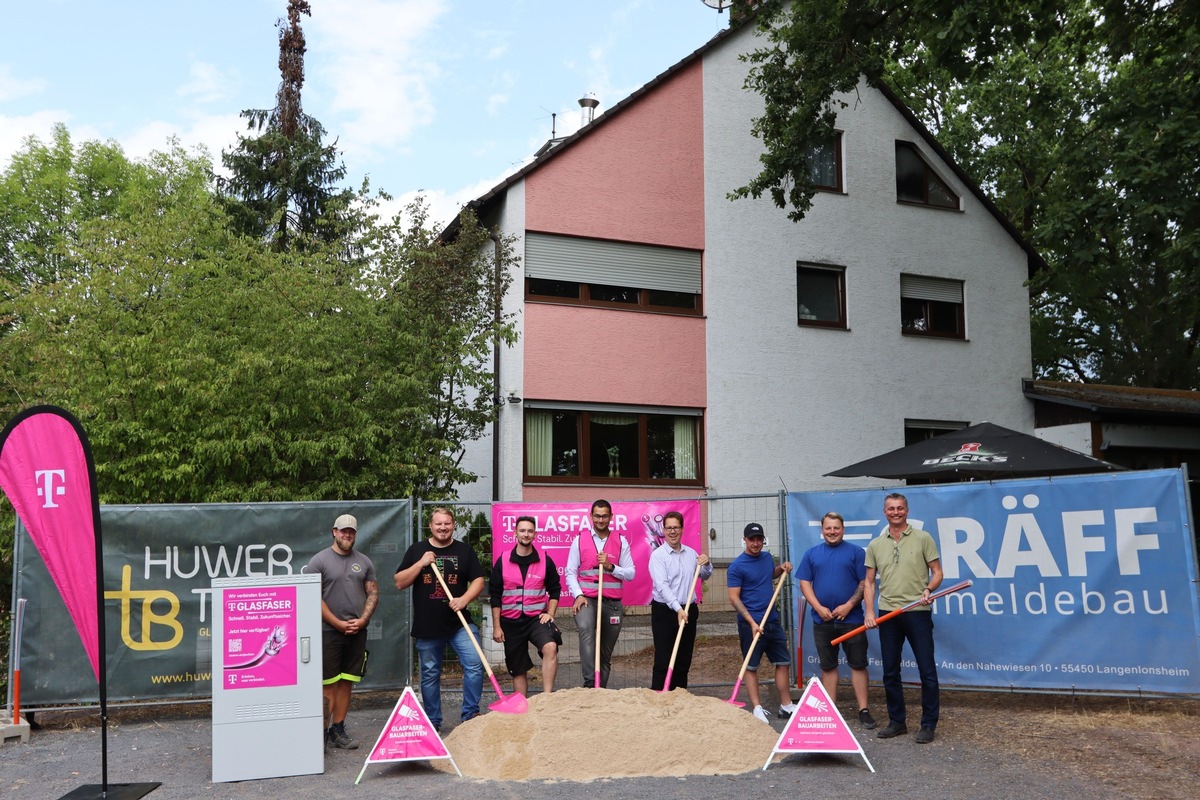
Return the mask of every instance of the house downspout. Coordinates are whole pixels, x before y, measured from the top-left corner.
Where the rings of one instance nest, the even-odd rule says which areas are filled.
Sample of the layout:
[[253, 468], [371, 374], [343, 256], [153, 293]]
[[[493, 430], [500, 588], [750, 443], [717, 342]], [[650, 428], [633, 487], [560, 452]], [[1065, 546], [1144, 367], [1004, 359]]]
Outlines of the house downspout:
[[494, 274], [493, 293], [494, 297], [493, 370], [493, 395], [494, 415], [492, 425], [492, 501], [498, 503], [500, 488], [500, 411], [504, 400], [501, 395], [500, 386], [500, 368], [501, 364], [499, 327], [501, 320], [501, 308], [502, 298], [500, 293], [501, 273], [501, 242], [497, 233], [494, 229], [488, 235], [494, 245]]

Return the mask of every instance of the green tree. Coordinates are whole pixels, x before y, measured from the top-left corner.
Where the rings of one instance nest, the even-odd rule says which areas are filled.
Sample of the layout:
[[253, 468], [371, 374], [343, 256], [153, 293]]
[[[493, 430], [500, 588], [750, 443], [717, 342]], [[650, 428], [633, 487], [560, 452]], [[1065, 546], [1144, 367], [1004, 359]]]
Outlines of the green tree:
[[222, 154], [222, 162], [230, 175], [217, 179], [233, 223], [238, 232], [272, 242], [276, 250], [308, 247], [310, 242], [351, 244], [362, 222], [354, 204], [357, 194], [338, 185], [347, 175], [335, 143], [325, 144], [325, 130], [318, 120], [303, 112], [301, 99], [306, 43], [300, 23], [301, 15], [311, 16], [310, 4], [304, 0], [289, 0], [286, 22], [279, 20], [279, 64], [281, 79], [273, 109], [249, 109], [241, 112], [253, 136], [239, 136], [236, 148]]
[[406, 495], [449, 496], [454, 485], [474, 479], [461, 467], [463, 448], [493, 417], [489, 347], [494, 337], [511, 342], [512, 324], [495, 316], [495, 299], [507, 288], [513, 256], [511, 240], [495, 248], [488, 232], [466, 217], [454, 242], [438, 239], [420, 203], [385, 224], [365, 214], [376, 261], [350, 272], [338, 242], [286, 253], [231, 230], [221, 202], [211, 190], [209, 161], [175, 147], [130, 167], [111, 214], [87, 221], [65, 245], [77, 269], [31, 286], [21, 299], [20, 317], [6, 348], [2, 393], [5, 418], [35, 402], [55, 403], [70, 409], [84, 422], [94, 447], [103, 502], [187, 502], [374, 498]]
[[764, 95], [764, 114], [752, 124], [766, 147], [761, 172], [732, 195], [741, 197], [768, 194], [795, 219], [802, 218], [812, 199], [804, 144], [829, 137], [840, 92], [851, 92], [861, 78], [893, 87], [1045, 258], [1046, 265], [1032, 281], [1034, 365], [1040, 376], [1178, 388], [1200, 388], [1200, 297], [1197, 293], [1197, 159], [1200, 131], [1200, 86], [1194, 65], [1198, 54], [1197, 3], [1102, 0], [1026, 0], [997, 4], [975, 0], [857, 1], [832, 3], [760, 3], [758, 20], [771, 44], [749, 55], [753, 67], [748, 85]]
[[479, 438], [496, 413], [491, 356], [493, 344], [511, 344], [517, 335], [511, 319], [498, 313], [498, 304], [511, 283], [511, 271], [517, 260], [513, 239], [482, 228], [471, 210], [463, 210], [454, 236], [444, 236], [430, 226], [427, 205], [419, 198], [381, 230], [373, 274], [384, 305], [399, 370], [420, 390], [426, 409], [419, 423], [425, 434], [425, 443], [409, 454], [423, 477], [415, 490], [425, 498], [439, 499], [452, 497], [454, 484], [473, 481], [476, 477], [461, 469], [465, 443]]

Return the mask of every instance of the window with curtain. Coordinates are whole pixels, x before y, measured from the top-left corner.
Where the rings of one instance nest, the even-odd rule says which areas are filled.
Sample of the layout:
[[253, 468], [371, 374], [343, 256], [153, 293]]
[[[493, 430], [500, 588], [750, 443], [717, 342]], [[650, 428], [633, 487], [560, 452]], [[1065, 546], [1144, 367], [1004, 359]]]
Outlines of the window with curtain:
[[807, 149], [807, 156], [810, 180], [816, 188], [838, 192], [842, 191], [842, 169], [841, 162], [842, 140], [842, 132], [836, 131], [831, 141], [809, 145]]
[[525, 405], [525, 479], [534, 482], [608, 482], [630, 484], [698, 484], [702, 482], [700, 444], [701, 440], [700, 417], [699, 413], [679, 413], [626, 410], [542, 408]]

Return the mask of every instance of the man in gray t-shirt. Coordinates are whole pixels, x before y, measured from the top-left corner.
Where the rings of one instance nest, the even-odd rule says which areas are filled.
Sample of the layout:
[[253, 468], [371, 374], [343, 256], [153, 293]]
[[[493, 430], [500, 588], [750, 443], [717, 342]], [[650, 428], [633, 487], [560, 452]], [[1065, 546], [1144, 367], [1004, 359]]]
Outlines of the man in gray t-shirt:
[[322, 577], [323, 660], [323, 692], [325, 700], [326, 742], [342, 749], [355, 749], [359, 744], [346, 733], [344, 723], [349, 706], [352, 686], [365, 674], [367, 655], [366, 645], [367, 625], [378, 603], [378, 584], [373, 563], [366, 555], [354, 549], [357, 531], [357, 520], [352, 515], [343, 514], [335, 521], [332, 532], [333, 542], [331, 547], [318, 552], [303, 569], [307, 573], [319, 573]]

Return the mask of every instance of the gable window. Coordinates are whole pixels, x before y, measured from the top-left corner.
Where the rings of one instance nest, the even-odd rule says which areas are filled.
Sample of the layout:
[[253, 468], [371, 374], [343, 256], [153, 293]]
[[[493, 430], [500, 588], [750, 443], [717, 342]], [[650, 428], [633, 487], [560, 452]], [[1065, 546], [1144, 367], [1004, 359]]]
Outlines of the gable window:
[[965, 339], [965, 323], [963, 281], [901, 274], [901, 313], [902, 333], [908, 334], [961, 339]]
[[798, 324], [804, 326], [846, 328], [845, 281], [844, 267], [797, 262], [797, 302]]
[[527, 232], [525, 246], [526, 300], [650, 311], [701, 314], [701, 253], [697, 250]]
[[596, 482], [626, 484], [700, 484], [700, 411], [686, 409], [644, 409], [629, 407], [541, 407], [535, 400], [524, 406], [526, 480], [537, 482]]
[[901, 202], [912, 203], [957, 210], [959, 206], [959, 198], [926, 162], [914, 143], [896, 140], [895, 145], [897, 200]]
[[809, 167], [809, 176], [814, 188], [842, 192], [842, 132], [835, 130], [834, 137], [831, 141], [808, 145], [806, 156]]

